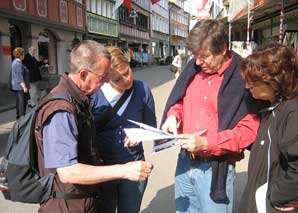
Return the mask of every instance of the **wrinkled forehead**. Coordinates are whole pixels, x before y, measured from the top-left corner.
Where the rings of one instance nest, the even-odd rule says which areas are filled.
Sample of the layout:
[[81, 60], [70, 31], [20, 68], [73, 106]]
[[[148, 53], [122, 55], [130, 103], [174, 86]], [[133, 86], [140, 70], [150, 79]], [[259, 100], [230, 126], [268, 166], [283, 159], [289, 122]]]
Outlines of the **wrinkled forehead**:
[[202, 48], [199, 49], [192, 53], [196, 56], [207, 56], [212, 55], [212, 53], [207, 45], [206, 47]]

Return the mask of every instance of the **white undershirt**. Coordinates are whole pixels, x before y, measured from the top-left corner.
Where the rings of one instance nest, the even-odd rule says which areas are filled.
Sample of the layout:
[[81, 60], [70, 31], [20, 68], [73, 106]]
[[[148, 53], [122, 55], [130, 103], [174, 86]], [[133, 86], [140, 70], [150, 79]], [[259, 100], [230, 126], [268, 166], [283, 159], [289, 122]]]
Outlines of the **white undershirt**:
[[[105, 97], [112, 107], [114, 107], [117, 102], [124, 93], [120, 93], [115, 89], [108, 83], [104, 83], [101, 89]], [[127, 107], [132, 95], [132, 91], [131, 93], [124, 103], [122, 105], [117, 112], [117, 115], [121, 116]]]

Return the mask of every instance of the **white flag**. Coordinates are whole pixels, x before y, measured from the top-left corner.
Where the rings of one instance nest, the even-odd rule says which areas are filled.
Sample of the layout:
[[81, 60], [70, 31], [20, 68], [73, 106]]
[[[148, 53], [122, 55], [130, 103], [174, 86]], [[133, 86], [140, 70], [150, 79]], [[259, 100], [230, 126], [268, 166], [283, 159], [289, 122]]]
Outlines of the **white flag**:
[[116, 0], [113, 10], [113, 14], [115, 14], [117, 9], [123, 4], [124, 0]]

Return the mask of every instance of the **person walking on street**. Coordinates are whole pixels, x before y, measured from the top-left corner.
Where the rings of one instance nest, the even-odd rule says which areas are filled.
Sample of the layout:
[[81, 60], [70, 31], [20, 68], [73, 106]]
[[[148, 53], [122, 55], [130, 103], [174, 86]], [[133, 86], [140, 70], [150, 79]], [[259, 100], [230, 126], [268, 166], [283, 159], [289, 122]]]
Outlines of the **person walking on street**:
[[144, 49], [142, 52], [141, 56], [142, 58], [142, 64], [143, 66], [147, 66], [149, 62], [149, 54], [147, 49]]
[[28, 52], [25, 56], [23, 63], [27, 68], [29, 70], [30, 78], [30, 91], [29, 89], [30, 97], [30, 102], [29, 106], [32, 107], [36, 106], [38, 103], [40, 95], [39, 86], [41, 80], [41, 76], [39, 68], [39, 63], [37, 59], [36, 58], [36, 48], [32, 46], [31, 46], [28, 51]]
[[179, 53], [174, 57], [172, 64], [172, 65], [176, 67], [175, 78], [177, 79], [181, 73], [185, 66], [184, 55], [185, 55], [183, 50], [179, 49], [177, 52]]
[[271, 102], [269, 107], [263, 109], [261, 122], [256, 139], [251, 149], [248, 168], [248, 177], [237, 212], [248, 213], [266, 212], [270, 213], [285, 212], [297, 212], [298, 202], [298, 130], [297, 126], [298, 112], [298, 57], [293, 48], [275, 44], [270, 44], [257, 50], [241, 62], [240, 67], [242, 75], [246, 81], [247, 87], [255, 98]]
[[[154, 100], [149, 87], [146, 83], [133, 79], [133, 74], [128, 62], [121, 50], [115, 47], [106, 47], [111, 55], [111, 69], [109, 73], [109, 81], [102, 86], [96, 93], [91, 96], [91, 102], [93, 114], [95, 119], [96, 133], [96, 143], [103, 160], [104, 165], [122, 164], [133, 161], [145, 160], [143, 147], [141, 143], [135, 143], [127, 139], [123, 129], [135, 127], [135, 125], [127, 120], [130, 119], [156, 127], [156, 118], [155, 113]], [[117, 213], [138, 213], [140, 210], [142, 199], [148, 181], [143, 181], [135, 182], [127, 180], [116, 180], [108, 182], [102, 184], [103, 192], [103, 200], [102, 211], [106, 213], [115, 213], [117, 208]], [[127, 96], [117, 111], [113, 113], [109, 121], [102, 127], [103, 118], [109, 110], [111, 110], [128, 91]]]
[[81, 213], [101, 212], [100, 205], [103, 199], [100, 194], [100, 183], [117, 179], [127, 179], [133, 181], [143, 181], [147, 179], [152, 169], [152, 164], [141, 161], [129, 162], [125, 164], [119, 164], [108, 166], [103, 166], [101, 157], [95, 149], [95, 128], [87, 95], [93, 94], [108, 80], [107, 75], [110, 68], [110, 55], [105, 47], [94, 41], [85, 40], [80, 43], [72, 50], [70, 58], [70, 69], [69, 74], [63, 74], [58, 84], [49, 94], [62, 92], [67, 94], [72, 98], [72, 103], [62, 100], [57, 100], [49, 102], [42, 107], [37, 116], [36, 127], [42, 127], [42, 132], [36, 130], [36, 136], [38, 155], [38, 165], [42, 176], [55, 170], [56, 172], [53, 188], [54, 195], [59, 195], [59, 197], [54, 196], [40, 206], [39, 212], [72, 213], [72, 212]]
[[10, 77], [10, 89], [15, 93], [16, 97], [16, 116], [17, 120], [18, 118], [26, 113], [26, 109], [28, 101], [29, 97], [30, 99], [29, 92], [30, 87], [29, 78], [29, 73], [27, 68], [23, 65], [22, 61], [24, 58], [24, 49], [20, 47], [18, 47], [13, 50], [13, 54], [15, 58], [12, 63]]
[[227, 212], [232, 213], [234, 196], [235, 162], [244, 157], [243, 152], [254, 140], [260, 123], [254, 112], [255, 101], [245, 87], [245, 82], [241, 77], [238, 67], [241, 57], [228, 49], [228, 34], [224, 23], [217, 20], [204, 20], [197, 23], [190, 32], [187, 41], [187, 48], [194, 54], [194, 58], [188, 63], [176, 82], [167, 102], [162, 120], [162, 129], [175, 134], [179, 133], [177, 142], [181, 147], [176, 169], [175, 180], [175, 190], [176, 212], [203, 213]]

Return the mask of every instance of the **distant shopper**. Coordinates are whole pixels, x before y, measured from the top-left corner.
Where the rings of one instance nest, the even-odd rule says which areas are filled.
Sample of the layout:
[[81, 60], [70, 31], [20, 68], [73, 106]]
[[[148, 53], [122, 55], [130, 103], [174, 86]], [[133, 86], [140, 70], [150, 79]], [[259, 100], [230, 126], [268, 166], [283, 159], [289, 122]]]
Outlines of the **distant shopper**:
[[18, 118], [26, 113], [26, 108], [28, 101], [29, 97], [30, 99], [29, 92], [30, 87], [29, 78], [29, 72], [27, 68], [23, 65], [22, 61], [24, 58], [24, 49], [20, 47], [18, 47], [13, 50], [13, 54], [15, 58], [12, 63], [10, 77], [10, 86], [11, 90], [15, 93], [16, 97], [16, 116], [17, 120]]
[[142, 55], [142, 64], [145, 66], [147, 66], [149, 62], [149, 55], [147, 50], [145, 50], [147, 49], [143, 50]]
[[40, 97], [40, 93], [39, 86], [41, 80], [41, 76], [39, 68], [39, 63], [37, 59], [36, 58], [36, 48], [32, 46], [31, 46], [28, 51], [28, 52], [25, 56], [23, 63], [27, 68], [29, 70], [30, 78], [30, 102], [29, 106], [33, 107], [37, 105]]
[[184, 59], [184, 51], [179, 49], [178, 52], [178, 53], [174, 58], [172, 63], [172, 67], [173, 66], [176, 68], [175, 77], [177, 79], [181, 73], [185, 64], [183, 61]]

